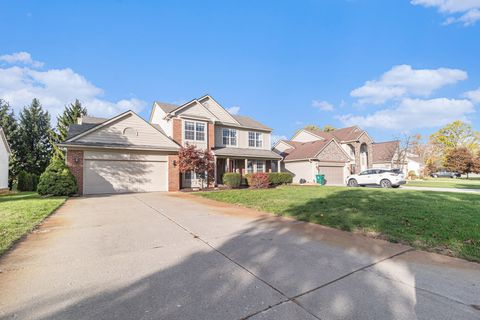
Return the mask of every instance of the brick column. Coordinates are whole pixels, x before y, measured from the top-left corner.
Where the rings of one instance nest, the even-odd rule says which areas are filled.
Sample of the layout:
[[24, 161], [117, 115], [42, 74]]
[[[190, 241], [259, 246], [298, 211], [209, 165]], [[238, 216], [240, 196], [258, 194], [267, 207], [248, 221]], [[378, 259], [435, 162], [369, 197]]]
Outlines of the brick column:
[[[168, 158], [168, 191], [179, 191], [180, 189], [180, 181], [179, 160], [179, 156], [177, 155], [169, 155]], [[173, 164], [174, 160], [176, 163], [176, 165]]]
[[66, 164], [70, 169], [70, 170], [76, 179], [78, 191], [77, 193], [80, 195], [83, 195], [83, 173], [84, 155], [84, 151], [82, 150], [67, 150]]
[[182, 145], [182, 120], [180, 119], [173, 119], [173, 137], [172, 135], [173, 140], [179, 144], [180, 145]]
[[212, 150], [214, 148], [215, 144], [215, 131], [214, 124], [212, 123], [208, 123], [208, 150]]

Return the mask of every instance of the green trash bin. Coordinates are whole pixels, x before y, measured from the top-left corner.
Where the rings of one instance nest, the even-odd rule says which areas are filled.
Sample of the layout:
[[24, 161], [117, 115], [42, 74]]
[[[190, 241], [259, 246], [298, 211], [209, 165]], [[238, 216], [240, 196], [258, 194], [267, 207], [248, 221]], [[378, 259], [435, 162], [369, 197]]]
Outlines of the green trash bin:
[[321, 174], [317, 174], [316, 177], [316, 183], [321, 185], [325, 185], [325, 175]]

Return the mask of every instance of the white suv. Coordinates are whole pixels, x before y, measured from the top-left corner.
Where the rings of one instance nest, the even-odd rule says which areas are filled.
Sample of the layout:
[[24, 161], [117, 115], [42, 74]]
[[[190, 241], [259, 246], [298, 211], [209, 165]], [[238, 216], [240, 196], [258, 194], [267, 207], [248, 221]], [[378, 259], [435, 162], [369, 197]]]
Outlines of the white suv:
[[352, 187], [362, 186], [369, 185], [378, 185], [384, 188], [389, 188], [393, 187], [396, 188], [401, 185], [406, 183], [406, 181], [403, 173], [398, 170], [392, 169], [393, 170], [383, 169], [369, 169], [357, 174], [351, 175], [347, 177], [346, 182], [347, 186]]

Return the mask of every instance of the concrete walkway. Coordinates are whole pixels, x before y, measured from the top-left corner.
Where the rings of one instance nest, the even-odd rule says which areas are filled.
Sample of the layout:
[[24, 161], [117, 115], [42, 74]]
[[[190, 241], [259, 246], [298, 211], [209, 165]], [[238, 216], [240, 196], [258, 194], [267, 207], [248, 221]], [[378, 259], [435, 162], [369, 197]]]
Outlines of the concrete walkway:
[[480, 265], [439, 255], [415, 251], [410, 248], [324, 227], [271, 216], [245, 209], [215, 203], [189, 195], [149, 193], [71, 199], [40, 227], [0, 260], [0, 319], [220, 319], [308, 319], [480, 319]]
[[445, 192], [450, 192], [465, 193], [476, 194], [480, 195], [480, 189], [468, 189], [448, 188], [427, 187], [403, 186], [401, 186], [401, 189], [410, 190], [428, 191]]

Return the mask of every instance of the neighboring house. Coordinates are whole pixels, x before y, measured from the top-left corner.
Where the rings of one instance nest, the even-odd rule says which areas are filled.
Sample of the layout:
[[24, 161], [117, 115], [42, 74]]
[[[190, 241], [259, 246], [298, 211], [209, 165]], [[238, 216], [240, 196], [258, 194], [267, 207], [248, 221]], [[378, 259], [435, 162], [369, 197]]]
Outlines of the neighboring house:
[[264, 125], [248, 117], [232, 115], [208, 95], [181, 105], [175, 105], [155, 102], [151, 110], [150, 124], [132, 111], [128, 111], [110, 119], [83, 117], [78, 119], [78, 123], [70, 127], [67, 139], [59, 145], [67, 150], [66, 162], [76, 178], [80, 194], [95, 194], [125, 192], [160, 191], [174, 191], [184, 188], [199, 186], [199, 179], [192, 173], [180, 174], [178, 164], [178, 153], [181, 147], [190, 144], [212, 151], [215, 157], [215, 169], [216, 183], [221, 185], [223, 172], [238, 172], [244, 174], [250, 172], [265, 172], [278, 170], [281, 157], [270, 150], [271, 129]]
[[[150, 118], [151, 123], [159, 126], [173, 141], [182, 146], [195, 145], [199, 148], [211, 150], [215, 158], [215, 184], [222, 184], [223, 174], [227, 172], [237, 172], [242, 174], [261, 172], [279, 171], [279, 165], [282, 157], [271, 151], [271, 135], [272, 129], [249, 117], [231, 114], [209, 95], [205, 95], [181, 105], [176, 105], [159, 102], [154, 103]], [[185, 188], [200, 186], [200, 181], [191, 171], [181, 175], [181, 186]]]
[[3, 130], [4, 129], [0, 128], [0, 192], [8, 191], [8, 184], [9, 162], [9, 158], [11, 151], [7, 140]]
[[166, 136], [160, 128], [149, 123], [132, 111], [128, 111], [109, 119], [86, 117], [78, 118], [78, 123], [70, 127], [67, 139], [59, 145], [67, 150], [66, 161], [77, 181], [79, 194], [95, 194], [125, 192], [163, 191], [174, 191], [179, 189], [178, 152], [179, 146]]
[[[272, 149], [284, 158], [284, 165], [282, 169], [294, 174], [294, 182], [299, 182], [301, 178], [309, 182], [313, 182], [317, 173], [325, 174], [328, 184], [344, 184], [348, 175], [361, 172], [369, 168], [388, 168], [407, 167], [407, 163], [399, 164], [398, 158], [399, 150], [399, 141], [375, 143], [366, 131], [357, 126], [353, 126], [328, 132], [310, 129], [301, 129], [294, 135], [290, 141], [283, 140], [278, 142]], [[330, 144], [330, 150], [331, 154], [328, 158], [328, 163], [322, 158], [323, 146]], [[334, 145], [340, 148], [344, 152], [338, 152]], [[303, 156], [295, 156], [299, 154]]]

